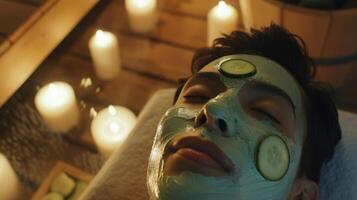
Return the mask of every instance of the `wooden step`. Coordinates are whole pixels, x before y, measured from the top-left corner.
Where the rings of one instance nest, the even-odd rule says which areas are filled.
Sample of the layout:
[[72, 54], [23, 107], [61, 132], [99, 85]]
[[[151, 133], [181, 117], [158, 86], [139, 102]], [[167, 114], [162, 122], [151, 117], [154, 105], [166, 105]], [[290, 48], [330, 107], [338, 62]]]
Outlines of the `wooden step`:
[[5, 0], [0, 0], [0, 33], [7, 35], [9, 35], [12, 33], [23, 23], [35, 12], [37, 7], [32, 5], [11, 1]]

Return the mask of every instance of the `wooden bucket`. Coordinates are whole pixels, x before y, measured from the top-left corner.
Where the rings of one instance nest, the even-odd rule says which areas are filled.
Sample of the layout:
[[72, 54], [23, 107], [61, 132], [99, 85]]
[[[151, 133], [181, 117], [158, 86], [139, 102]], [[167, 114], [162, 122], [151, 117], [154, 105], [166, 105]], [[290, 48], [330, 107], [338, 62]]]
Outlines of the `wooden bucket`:
[[273, 22], [286, 28], [291, 32], [300, 36], [305, 42], [309, 51], [310, 56], [314, 59], [317, 65], [317, 74], [316, 79], [330, 83], [336, 88], [341, 86], [356, 79], [357, 75], [357, 8], [344, 9], [338, 10], [320, 10], [304, 8], [274, 0], [240, 0], [240, 4], [242, 15], [246, 29], [257, 28], [270, 25]]

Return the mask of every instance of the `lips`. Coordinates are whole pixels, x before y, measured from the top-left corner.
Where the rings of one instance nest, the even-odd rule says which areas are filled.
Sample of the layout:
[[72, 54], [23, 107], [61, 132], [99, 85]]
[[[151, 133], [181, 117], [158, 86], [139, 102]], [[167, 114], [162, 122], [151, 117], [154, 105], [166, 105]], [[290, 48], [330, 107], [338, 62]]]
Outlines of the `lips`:
[[165, 164], [165, 169], [167, 173], [172, 175], [176, 175], [183, 171], [187, 170], [211, 176], [221, 176], [226, 175], [233, 171], [233, 164], [231, 160], [227, 157], [219, 147], [215, 144], [198, 136], [186, 136], [186, 137], [175, 139], [170, 143], [165, 153], [166, 157]]

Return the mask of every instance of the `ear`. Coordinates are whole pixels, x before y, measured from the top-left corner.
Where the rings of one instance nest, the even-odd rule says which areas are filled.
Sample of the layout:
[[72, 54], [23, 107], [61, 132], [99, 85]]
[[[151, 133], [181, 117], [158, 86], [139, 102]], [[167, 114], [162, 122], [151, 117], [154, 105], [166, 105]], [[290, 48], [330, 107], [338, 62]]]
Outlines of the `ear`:
[[302, 179], [296, 179], [294, 182], [290, 195], [290, 200], [319, 200], [319, 187], [317, 183], [313, 181], [309, 180], [305, 178], [300, 178]]

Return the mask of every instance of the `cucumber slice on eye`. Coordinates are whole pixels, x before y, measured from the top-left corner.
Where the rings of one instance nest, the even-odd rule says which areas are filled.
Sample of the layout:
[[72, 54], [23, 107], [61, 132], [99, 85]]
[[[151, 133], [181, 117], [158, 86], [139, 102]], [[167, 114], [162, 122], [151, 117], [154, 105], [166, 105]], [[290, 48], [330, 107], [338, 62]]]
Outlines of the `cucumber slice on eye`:
[[257, 148], [256, 155], [256, 166], [261, 175], [266, 179], [272, 181], [277, 181], [283, 178], [287, 172], [289, 167], [289, 161], [290, 159], [288, 147], [287, 145], [281, 137], [277, 135], [269, 135], [262, 140], [259, 144]]
[[244, 78], [252, 76], [256, 73], [256, 67], [251, 63], [247, 61], [239, 59], [229, 59], [231, 60], [226, 60], [222, 61], [219, 65], [219, 72], [226, 76], [230, 78]]

